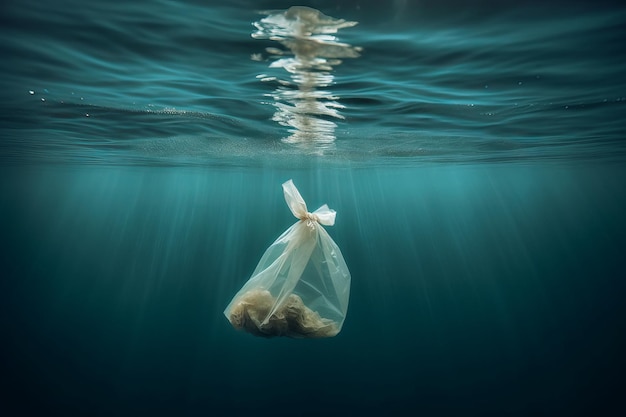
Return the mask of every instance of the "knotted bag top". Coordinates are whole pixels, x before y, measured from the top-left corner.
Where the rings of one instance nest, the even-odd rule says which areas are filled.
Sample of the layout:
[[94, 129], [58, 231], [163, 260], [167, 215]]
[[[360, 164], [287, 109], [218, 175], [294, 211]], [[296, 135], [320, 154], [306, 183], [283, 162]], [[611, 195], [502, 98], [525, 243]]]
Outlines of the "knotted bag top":
[[313, 212], [308, 212], [306, 204], [292, 180], [291, 179], [282, 184], [282, 185], [286, 202], [294, 216], [299, 219], [306, 222], [307, 226], [314, 229], [315, 222], [326, 226], [333, 226], [335, 221], [336, 211], [329, 208], [326, 203]]

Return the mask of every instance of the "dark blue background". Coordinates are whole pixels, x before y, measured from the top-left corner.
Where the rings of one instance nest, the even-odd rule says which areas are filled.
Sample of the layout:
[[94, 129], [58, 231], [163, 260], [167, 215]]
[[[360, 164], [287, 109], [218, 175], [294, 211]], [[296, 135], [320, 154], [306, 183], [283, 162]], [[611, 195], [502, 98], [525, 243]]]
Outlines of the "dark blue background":
[[[12, 416], [28, 412], [101, 415], [302, 415], [379, 413], [389, 415], [581, 415], [623, 410], [619, 381], [624, 370], [621, 354], [624, 348], [623, 259], [625, 225], [622, 214], [626, 198], [622, 167], [535, 164], [355, 170], [335, 169], [282, 170], [149, 168], [37, 167], [2, 169], [0, 206], [3, 223], [2, 302], [4, 409], [15, 407]], [[312, 208], [325, 202], [338, 211], [337, 225], [328, 229], [344, 253], [353, 277], [351, 304], [342, 334], [327, 340], [261, 340], [232, 329], [221, 312], [248, 277], [266, 246], [294, 221], [281, 195], [280, 182], [292, 176]]]

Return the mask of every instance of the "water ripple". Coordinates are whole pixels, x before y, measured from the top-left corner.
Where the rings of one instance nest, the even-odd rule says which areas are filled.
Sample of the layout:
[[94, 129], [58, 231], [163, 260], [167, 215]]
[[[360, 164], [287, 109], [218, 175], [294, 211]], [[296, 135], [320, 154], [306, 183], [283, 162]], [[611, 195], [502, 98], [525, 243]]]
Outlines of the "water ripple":
[[[339, 97], [327, 89], [334, 83], [333, 68], [341, 63], [340, 58], [356, 58], [360, 56], [361, 48], [339, 42], [336, 33], [341, 29], [355, 26], [358, 23], [329, 17], [314, 9], [302, 6], [294, 6], [285, 11], [265, 12], [268, 16], [253, 24], [258, 30], [251, 36], [256, 39], [277, 41], [284, 48], [269, 47], [265, 49], [270, 63], [269, 68], [281, 68], [289, 73], [290, 79], [283, 79], [281, 73], [276, 77], [260, 74], [257, 78], [265, 82], [275, 82], [279, 86], [269, 95], [276, 110], [272, 120], [288, 128], [290, 135], [282, 140], [286, 143], [293, 144], [319, 152], [331, 149], [335, 139], [335, 130], [337, 126], [331, 119], [344, 119], [339, 111], [345, 107], [338, 102]], [[254, 54], [253, 60], [263, 60], [262, 56]]]

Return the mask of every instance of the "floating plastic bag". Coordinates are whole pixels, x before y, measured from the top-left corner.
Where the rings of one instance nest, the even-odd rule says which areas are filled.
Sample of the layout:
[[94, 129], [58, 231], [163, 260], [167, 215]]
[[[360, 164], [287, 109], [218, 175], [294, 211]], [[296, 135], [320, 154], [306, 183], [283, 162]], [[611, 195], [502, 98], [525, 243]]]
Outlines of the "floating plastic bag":
[[312, 213], [307, 212], [306, 204], [291, 179], [282, 185], [286, 202], [294, 216], [300, 219], [286, 231], [266, 250], [251, 277], [228, 305], [224, 313], [234, 327], [262, 337], [284, 336], [296, 338], [320, 338], [334, 336], [342, 329], [348, 306], [351, 276], [339, 248], [321, 225], [333, 226], [337, 212], [324, 205]]

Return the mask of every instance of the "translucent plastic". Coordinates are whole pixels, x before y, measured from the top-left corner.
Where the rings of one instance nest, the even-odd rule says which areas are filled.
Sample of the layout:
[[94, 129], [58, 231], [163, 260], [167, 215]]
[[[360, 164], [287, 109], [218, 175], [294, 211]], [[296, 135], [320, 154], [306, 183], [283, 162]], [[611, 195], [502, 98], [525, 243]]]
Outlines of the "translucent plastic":
[[325, 204], [312, 213], [307, 212], [306, 203], [290, 179], [283, 184], [285, 199], [294, 216], [300, 219], [286, 231], [266, 250], [251, 277], [228, 305], [224, 313], [234, 327], [262, 337], [284, 336], [298, 338], [318, 338], [335, 336], [341, 329], [347, 313], [351, 276], [339, 248], [321, 225], [334, 226], [336, 213]]

